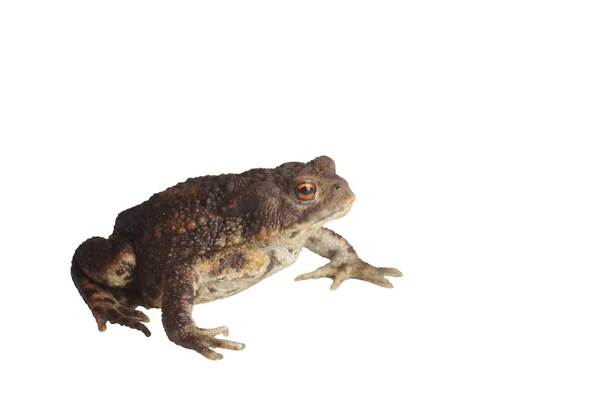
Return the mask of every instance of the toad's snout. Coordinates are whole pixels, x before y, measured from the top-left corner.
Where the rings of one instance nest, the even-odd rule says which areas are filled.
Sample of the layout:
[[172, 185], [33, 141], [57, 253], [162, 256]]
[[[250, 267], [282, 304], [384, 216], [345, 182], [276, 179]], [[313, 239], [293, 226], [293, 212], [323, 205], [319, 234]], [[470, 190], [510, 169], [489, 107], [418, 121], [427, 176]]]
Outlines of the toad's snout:
[[355, 196], [351, 189], [346, 181], [342, 179], [335, 184], [335, 188], [336, 192], [339, 196], [339, 199], [342, 205], [340, 206], [344, 209], [352, 205], [355, 199]]

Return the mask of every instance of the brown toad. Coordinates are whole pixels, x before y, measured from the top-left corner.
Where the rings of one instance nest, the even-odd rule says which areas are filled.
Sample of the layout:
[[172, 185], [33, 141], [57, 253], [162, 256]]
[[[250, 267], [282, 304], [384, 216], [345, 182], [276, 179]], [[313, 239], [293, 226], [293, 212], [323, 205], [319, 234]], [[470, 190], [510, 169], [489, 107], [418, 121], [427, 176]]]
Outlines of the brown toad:
[[183, 347], [195, 350], [211, 360], [223, 358], [214, 348], [238, 350], [245, 348], [241, 343], [216, 338], [218, 334], [228, 335], [227, 327], [203, 329], [196, 326], [192, 316], [193, 305], [227, 297], [245, 289], [293, 263], [303, 247], [331, 260], [328, 264], [312, 272], [299, 276], [296, 280], [326, 277], [333, 279], [332, 289], [336, 289], [343, 281], [353, 277], [386, 287], [393, 286], [384, 276], [402, 276], [398, 270], [391, 268], [376, 268], [361, 260], [352, 247], [345, 239], [323, 226], [328, 221], [344, 216], [350, 209], [355, 197], [345, 180], [336, 174], [334, 160], [323, 156], [306, 163], [290, 162], [273, 169], [253, 169], [243, 173], [193, 178], [152, 196], [149, 200], [118, 215], [113, 233], [109, 238], [92, 237], [78, 247], [73, 257], [71, 271], [74, 283], [95, 317], [99, 330], [104, 332], [107, 321], [137, 329], [150, 337], [150, 332], [143, 323], [150, 320], [135, 308], [140, 305], [149, 308], [158, 307], [162, 309], [162, 321], [169, 339]]

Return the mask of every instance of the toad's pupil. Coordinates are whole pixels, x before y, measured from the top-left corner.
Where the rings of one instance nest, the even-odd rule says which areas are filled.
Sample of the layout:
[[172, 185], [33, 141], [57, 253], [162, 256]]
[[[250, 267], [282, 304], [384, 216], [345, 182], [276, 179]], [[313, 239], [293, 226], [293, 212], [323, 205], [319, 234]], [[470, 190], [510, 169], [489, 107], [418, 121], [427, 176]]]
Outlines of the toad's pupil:
[[304, 186], [300, 189], [300, 193], [303, 195], [309, 195], [311, 194], [313, 190], [312, 187], [308, 186]]

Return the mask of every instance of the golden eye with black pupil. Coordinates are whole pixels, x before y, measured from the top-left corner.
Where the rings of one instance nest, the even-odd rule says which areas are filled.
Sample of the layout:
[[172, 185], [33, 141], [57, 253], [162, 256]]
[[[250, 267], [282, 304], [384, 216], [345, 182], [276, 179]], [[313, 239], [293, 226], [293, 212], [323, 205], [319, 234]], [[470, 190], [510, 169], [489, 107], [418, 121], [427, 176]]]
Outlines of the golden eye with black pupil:
[[304, 182], [297, 185], [295, 189], [295, 194], [298, 199], [302, 201], [307, 201], [311, 200], [315, 197], [316, 191], [316, 185], [311, 182]]

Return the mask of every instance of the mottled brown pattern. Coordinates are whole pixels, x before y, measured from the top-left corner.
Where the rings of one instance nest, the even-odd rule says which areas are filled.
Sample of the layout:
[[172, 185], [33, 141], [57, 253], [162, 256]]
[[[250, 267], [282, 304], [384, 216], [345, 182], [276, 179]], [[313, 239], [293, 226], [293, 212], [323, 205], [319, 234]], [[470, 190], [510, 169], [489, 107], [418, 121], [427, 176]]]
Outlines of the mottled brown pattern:
[[219, 263], [217, 270], [218, 273], [223, 273], [224, 270], [229, 268], [238, 271], [244, 268], [244, 266], [248, 264], [248, 260], [245, 255], [241, 252], [235, 252], [227, 256], [220, 258]]
[[[106, 330], [106, 321], [137, 329], [149, 336], [150, 332], [143, 323], [149, 320], [136, 306], [162, 308], [162, 323], [169, 339], [182, 346], [194, 350], [211, 359], [223, 357], [214, 348], [241, 350], [244, 344], [216, 338], [219, 334], [228, 335], [227, 327], [203, 329], [196, 326], [192, 318], [193, 304], [223, 298], [239, 292], [293, 263], [303, 246], [332, 260], [319, 274], [305, 275], [299, 278], [332, 277], [335, 285], [348, 278], [358, 278], [386, 286], [385, 275], [399, 275], [389, 270], [377, 269], [361, 261], [346, 240], [321, 226], [326, 222], [345, 215], [350, 209], [354, 196], [345, 180], [336, 174], [334, 161], [324, 155], [306, 163], [286, 163], [273, 169], [253, 169], [243, 173], [191, 178], [152, 196], [149, 200], [118, 215], [112, 235], [108, 238], [94, 237], [84, 242], [75, 252], [72, 263], [72, 278], [81, 295], [90, 308], [101, 331]], [[315, 188], [315, 194], [300, 196], [297, 186], [308, 183]]]

